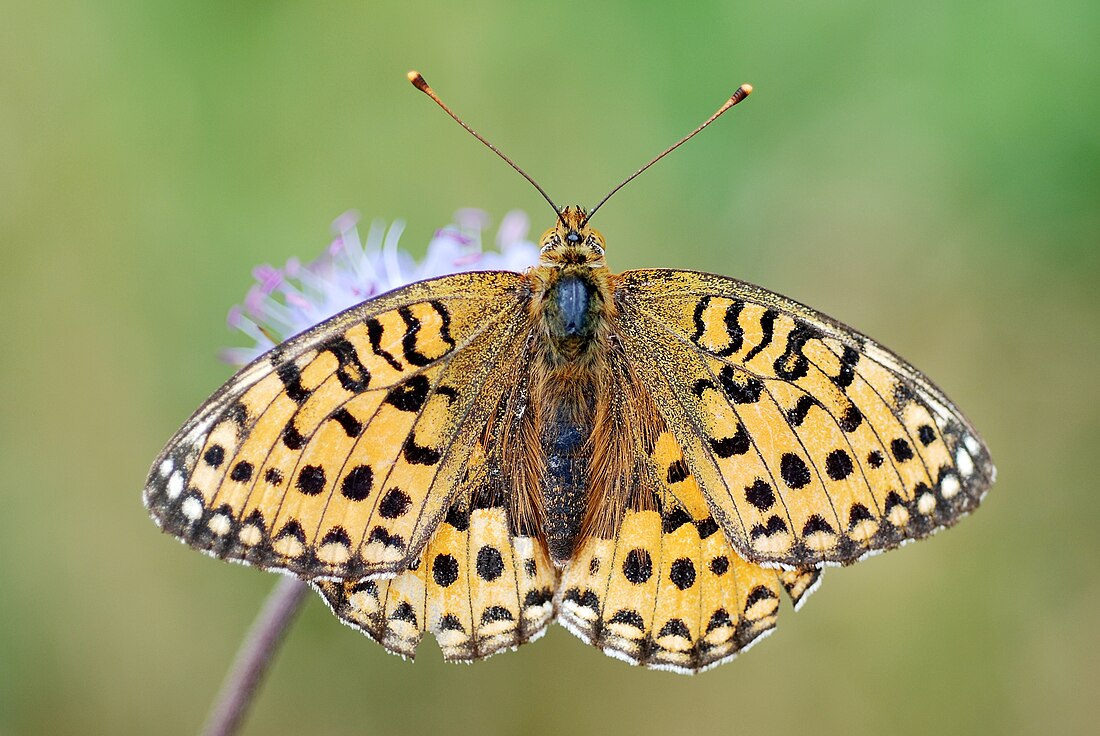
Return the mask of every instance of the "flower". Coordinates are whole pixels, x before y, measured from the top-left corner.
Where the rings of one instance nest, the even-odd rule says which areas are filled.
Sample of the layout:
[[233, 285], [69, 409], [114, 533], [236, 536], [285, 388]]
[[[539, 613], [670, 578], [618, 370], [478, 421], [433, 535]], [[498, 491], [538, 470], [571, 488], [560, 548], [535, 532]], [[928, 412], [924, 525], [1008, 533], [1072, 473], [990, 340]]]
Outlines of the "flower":
[[378, 222], [371, 224], [364, 244], [358, 232], [359, 213], [347, 211], [332, 223], [336, 236], [322, 256], [307, 264], [291, 258], [282, 269], [264, 264], [252, 270], [256, 281], [241, 304], [229, 310], [228, 324], [254, 341], [251, 346], [226, 349], [220, 355], [224, 361], [241, 367], [278, 344], [361, 302], [409, 283], [452, 273], [477, 270], [500, 270], [521, 271], [538, 262], [538, 248], [526, 238], [529, 227], [528, 216], [517, 210], [504, 216], [496, 235], [497, 250], [482, 250], [482, 232], [490, 225], [487, 213], [476, 209], [462, 209], [455, 213], [455, 222], [437, 231], [429, 244], [425, 258], [419, 262], [397, 246], [405, 224], [397, 220], [388, 227]]

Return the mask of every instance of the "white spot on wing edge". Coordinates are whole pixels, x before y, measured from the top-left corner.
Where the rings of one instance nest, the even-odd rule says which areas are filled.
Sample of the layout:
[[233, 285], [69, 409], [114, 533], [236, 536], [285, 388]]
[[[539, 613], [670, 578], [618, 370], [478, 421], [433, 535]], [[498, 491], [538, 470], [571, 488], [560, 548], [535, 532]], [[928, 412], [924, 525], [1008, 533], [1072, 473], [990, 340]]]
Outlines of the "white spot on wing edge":
[[980, 454], [982, 449], [980, 444], [976, 438], [972, 435], [968, 434], [963, 437], [964, 444], [971, 454], [976, 456]]
[[208, 526], [213, 533], [218, 536], [223, 536], [229, 532], [231, 528], [231, 518], [225, 514], [219, 513], [209, 519]]
[[181, 511], [184, 516], [193, 521], [201, 518], [203, 511], [203, 504], [194, 496], [186, 498], [181, 506]]
[[929, 515], [935, 509], [936, 503], [936, 497], [931, 493], [923, 493], [917, 500], [917, 510], [923, 515]]
[[960, 472], [964, 476], [969, 476], [973, 474], [974, 470], [974, 466], [973, 461], [969, 453], [964, 448], [959, 448], [956, 454], [956, 464]]
[[167, 477], [172, 471], [174, 467], [174, 461], [170, 458], [166, 458], [160, 463], [159, 468], [159, 472], [162, 477]]
[[961, 488], [961, 484], [956, 476], [952, 474], [944, 476], [941, 482], [940, 490], [942, 495], [945, 499], [951, 499], [958, 493]]
[[166, 486], [166, 492], [169, 499], [177, 499], [182, 492], [183, 488], [183, 478], [180, 472], [176, 471], [169, 476]]

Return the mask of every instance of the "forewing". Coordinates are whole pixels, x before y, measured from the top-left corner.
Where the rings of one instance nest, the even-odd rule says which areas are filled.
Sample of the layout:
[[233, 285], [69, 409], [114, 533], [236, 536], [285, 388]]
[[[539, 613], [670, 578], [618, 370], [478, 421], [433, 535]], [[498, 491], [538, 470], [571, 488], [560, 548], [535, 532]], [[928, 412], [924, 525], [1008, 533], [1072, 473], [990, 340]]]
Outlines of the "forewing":
[[[476, 493], [477, 486], [486, 484], [484, 456], [478, 447], [467, 482], [413, 568], [389, 580], [319, 581], [315, 586], [338, 617], [395, 653], [412, 658], [425, 630], [435, 636], [447, 661], [468, 661], [480, 659], [538, 638], [553, 617], [553, 597], [558, 573], [550, 561], [544, 542], [539, 538], [517, 534], [508, 516], [508, 507], [498, 495]], [[472, 498], [497, 498], [499, 505], [470, 508]]]
[[996, 474], [986, 447], [960, 411], [921, 373], [888, 350], [839, 323], [800, 304], [747, 283], [715, 275], [669, 270], [630, 271], [620, 276], [614, 297], [619, 311], [615, 329], [635, 370], [643, 377], [677, 439], [712, 511], [738, 550], [751, 561], [808, 569], [822, 562], [850, 562], [871, 551], [890, 548], [948, 525], [977, 506]]
[[282, 344], [239, 372], [195, 413], [173, 437], [153, 465], [144, 494], [150, 513], [164, 530], [216, 556], [289, 571], [308, 578], [359, 578], [402, 571], [417, 558], [448, 506], [489, 415], [503, 391], [530, 322], [523, 308], [523, 276], [506, 271], [454, 275], [410, 285], [352, 308]]

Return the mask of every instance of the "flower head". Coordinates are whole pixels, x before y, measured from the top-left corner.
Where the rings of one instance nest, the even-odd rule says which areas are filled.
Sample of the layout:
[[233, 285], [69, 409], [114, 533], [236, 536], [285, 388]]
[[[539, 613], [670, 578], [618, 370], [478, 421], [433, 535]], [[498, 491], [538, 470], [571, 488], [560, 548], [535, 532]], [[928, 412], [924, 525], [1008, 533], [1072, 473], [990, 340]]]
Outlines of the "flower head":
[[347, 212], [332, 223], [336, 236], [324, 253], [307, 265], [291, 258], [282, 269], [263, 264], [252, 271], [256, 281], [241, 304], [229, 310], [228, 324], [248, 336], [254, 345], [224, 350], [220, 357], [230, 364], [244, 365], [279, 343], [356, 304], [412, 282], [458, 272], [478, 270], [502, 270], [521, 271], [538, 262], [538, 248], [527, 239], [529, 222], [525, 214], [516, 210], [505, 215], [496, 234], [496, 250], [482, 249], [482, 232], [489, 226], [488, 214], [472, 208], [457, 211], [454, 222], [436, 231], [423, 260], [419, 262], [397, 246], [405, 224], [399, 220], [388, 226], [376, 222], [370, 226], [364, 243], [358, 232], [359, 213]]

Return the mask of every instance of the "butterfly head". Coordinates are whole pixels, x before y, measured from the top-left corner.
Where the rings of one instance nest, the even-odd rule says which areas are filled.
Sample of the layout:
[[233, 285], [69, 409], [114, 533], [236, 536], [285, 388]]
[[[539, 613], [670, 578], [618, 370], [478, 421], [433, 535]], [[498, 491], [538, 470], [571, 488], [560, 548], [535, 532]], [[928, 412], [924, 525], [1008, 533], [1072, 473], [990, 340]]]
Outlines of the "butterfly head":
[[603, 236], [596, 230], [587, 224], [588, 216], [583, 207], [566, 207], [560, 214], [558, 221], [540, 238], [540, 266], [571, 266], [605, 267], [605, 242]]

